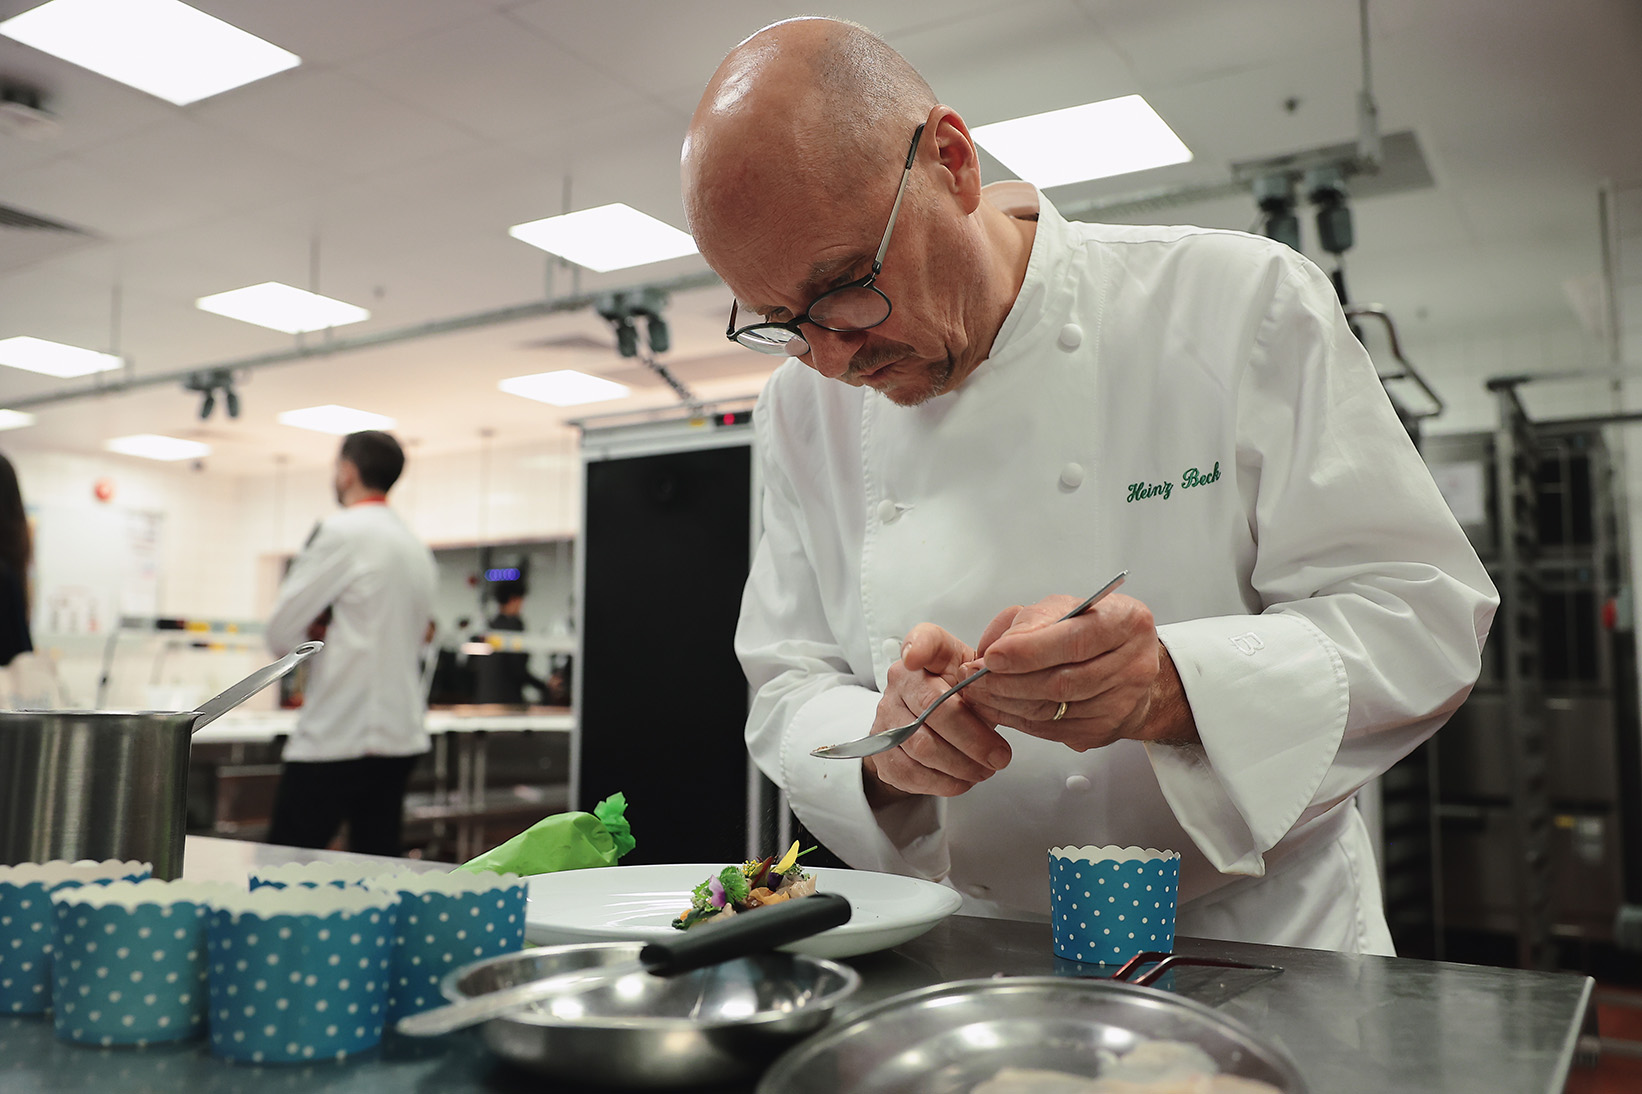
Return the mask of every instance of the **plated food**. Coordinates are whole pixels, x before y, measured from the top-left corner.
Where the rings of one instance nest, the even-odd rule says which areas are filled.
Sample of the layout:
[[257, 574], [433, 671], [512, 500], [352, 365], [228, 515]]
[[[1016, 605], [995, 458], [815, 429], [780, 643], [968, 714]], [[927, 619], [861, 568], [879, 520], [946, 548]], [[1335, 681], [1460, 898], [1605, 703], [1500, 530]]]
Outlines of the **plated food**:
[[691, 893], [691, 906], [672, 921], [672, 928], [687, 930], [705, 923], [816, 893], [815, 877], [798, 865], [799, 844], [796, 840], [779, 860], [772, 856], [759, 860], [748, 860], [737, 866], [727, 866], [697, 885]]
[[[703, 880], [724, 870], [723, 862], [632, 865], [556, 872], [529, 878], [529, 901], [526, 911], [526, 940], [534, 945], [552, 945], [598, 941], [672, 942], [681, 936], [671, 925]], [[779, 947], [783, 951], [827, 958], [849, 957], [897, 946], [922, 934], [960, 908], [961, 896], [951, 888], [919, 878], [869, 871], [810, 866], [818, 891], [843, 895], [853, 907], [850, 921], [820, 934]]]

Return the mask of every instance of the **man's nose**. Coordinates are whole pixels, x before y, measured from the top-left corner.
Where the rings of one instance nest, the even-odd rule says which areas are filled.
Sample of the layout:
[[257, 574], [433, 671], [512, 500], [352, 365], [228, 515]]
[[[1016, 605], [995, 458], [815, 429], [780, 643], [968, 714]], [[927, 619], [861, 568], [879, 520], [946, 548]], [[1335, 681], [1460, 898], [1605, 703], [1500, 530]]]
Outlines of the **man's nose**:
[[805, 332], [805, 337], [811, 349], [806, 363], [826, 378], [836, 379], [846, 374], [852, 361], [864, 338], [864, 332], [834, 332], [818, 329]]

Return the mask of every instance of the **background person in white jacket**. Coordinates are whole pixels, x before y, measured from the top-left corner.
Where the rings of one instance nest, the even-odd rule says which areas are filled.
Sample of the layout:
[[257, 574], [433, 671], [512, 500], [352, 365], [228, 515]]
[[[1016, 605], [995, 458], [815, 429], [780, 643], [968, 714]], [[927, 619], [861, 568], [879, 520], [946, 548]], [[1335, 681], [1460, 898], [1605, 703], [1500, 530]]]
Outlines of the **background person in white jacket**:
[[381, 431], [362, 431], [345, 437], [336, 463], [335, 492], [342, 510], [323, 520], [288, 570], [267, 627], [268, 646], [279, 656], [310, 637], [322, 637], [326, 647], [312, 658], [298, 724], [287, 743], [267, 842], [302, 847], [326, 847], [346, 820], [351, 851], [392, 856], [400, 855], [404, 795], [411, 771], [428, 746], [418, 656], [431, 622], [436, 567], [431, 553], [388, 506], [385, 497], [402, 472], [405, 457], [395, 438]]
[[[770, 26], [734, 49], [709, 82], [683, 148], [684, 205], [701, 252], [736, 295], [729, 336], [752, 348], [791, 355], [766, 386], [754, 418], [765, 483], [763, 533], [745, 593], [736, 647], [756, 693], [746, 732], [754, 759], [789, 795], [800, 820], [851, 865], [947, 880], [973, 913], [1044, 917], [1048, 903], [1046, 848], [1060, 844], [1138, 844], [1182, 851], [1181, 934], [1390, 953], [1371, 845], [1351, 795], [1436, 730], [1471, 690], [1497, 595], [1398, 421], [1322, 272], [1283, 245], [1233, 232], [1069, 224], [1028, 184], [983, 185], [966, 125], [890, 47], [852, 24], [804, 18]], [[982, 663], [993, 669], [899, 748], [859, 762], [814, 759], [810, 748], [907, 723], [938, 693]], [[1074, 621], [1052, 622], [1124, 567], [1126, 589]]]

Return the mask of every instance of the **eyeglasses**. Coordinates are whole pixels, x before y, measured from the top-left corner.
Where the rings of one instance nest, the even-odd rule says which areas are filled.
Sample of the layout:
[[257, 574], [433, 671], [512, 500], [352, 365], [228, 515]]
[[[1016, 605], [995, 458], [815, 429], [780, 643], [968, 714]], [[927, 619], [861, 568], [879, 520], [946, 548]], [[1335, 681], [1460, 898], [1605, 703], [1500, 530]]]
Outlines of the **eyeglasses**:
[[764, 321], [736, 328], [738, 303], [733, 302], [726, 334], [730, 340], [762, 353], [801, 356], [810, 352], [810, 347], [800, 330], [800, 324], [807, 323], [832, 332], [853, 332], [874, 328], [888, 319], [892, 309], [891, 301], [874, 283], [880, 272], [907, 186], [924, 127], [921, 123], [914, 132], [889, 220], [868, 274], [861, 278], [829, 290], [816, 297], [804, 314], [789, 322]]

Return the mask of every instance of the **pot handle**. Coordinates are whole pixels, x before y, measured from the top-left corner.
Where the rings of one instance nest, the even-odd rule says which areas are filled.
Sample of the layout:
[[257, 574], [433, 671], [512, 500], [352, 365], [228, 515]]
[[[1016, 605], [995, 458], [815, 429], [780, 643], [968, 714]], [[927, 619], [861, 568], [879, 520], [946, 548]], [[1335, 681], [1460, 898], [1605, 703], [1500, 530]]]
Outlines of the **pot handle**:
[[258, 670], [199, 706], [195, 712], [196, 716], [191, 732], [196, 732], [284, 676], [306, 659], [323, 648], [324, 642], [310, 641], [297, 646], [279, 660]]
[[848, 898], [836, 893], [817, 893], [768, 908], [739, 914], [721, 923], [707, 923], [675, 940], [648, 943], [640, 952], [639, 961], [651, 974], [666, 977], [771, 949], [809, 937], [849, 921], [852, 911]]

